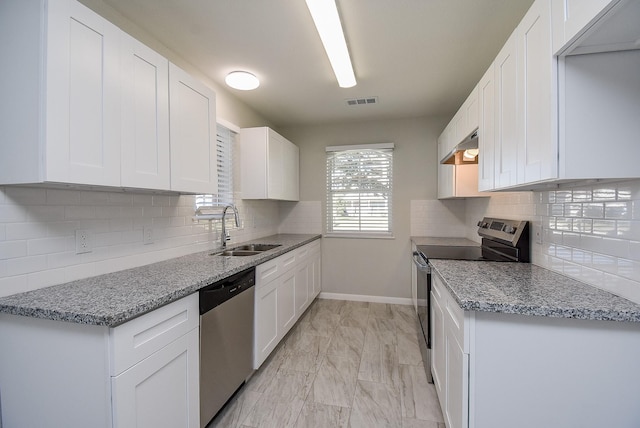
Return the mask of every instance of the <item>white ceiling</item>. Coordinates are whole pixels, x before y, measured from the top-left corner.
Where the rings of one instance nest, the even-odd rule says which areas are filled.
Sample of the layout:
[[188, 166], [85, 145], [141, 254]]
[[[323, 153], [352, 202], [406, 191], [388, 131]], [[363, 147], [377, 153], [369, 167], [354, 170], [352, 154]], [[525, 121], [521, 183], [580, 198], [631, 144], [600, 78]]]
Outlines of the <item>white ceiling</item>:
[[[222, 86], [227, 72], [240, 69], [253, 72], [261, 79], [261, 86], [255, 91], [230, 91], [276, 125], [285, 126], [453, 114], [480, 78], [531, 4], [533, 0], [337, 0], [358, 83], [355, 87], [346, 89], [338, 86], [304, 0], [103, 0]], [[378, 96], [378, 104], [355, 107], [346, 106], [345, 99]]]

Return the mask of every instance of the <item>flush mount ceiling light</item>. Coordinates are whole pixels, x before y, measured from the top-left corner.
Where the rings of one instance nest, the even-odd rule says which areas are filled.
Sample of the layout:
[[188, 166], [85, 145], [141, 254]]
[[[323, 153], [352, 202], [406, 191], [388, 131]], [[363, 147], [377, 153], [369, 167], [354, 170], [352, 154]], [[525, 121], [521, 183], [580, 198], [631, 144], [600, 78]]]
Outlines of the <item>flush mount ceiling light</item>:
[[347, 88], [352, 87], [356, 85], [356, 81], [338, 12], [335, 0], [306, 0], [307, 6], [310, 12], [340, 87]]
[[225, 79], [226, 84], [231, 87], [235, 89], [242, 90], [251, 90], [255, 89], [259, 86], [260, 82], [256, 76], [248, 72], [244, 71], [233, 71], [228, 74]]

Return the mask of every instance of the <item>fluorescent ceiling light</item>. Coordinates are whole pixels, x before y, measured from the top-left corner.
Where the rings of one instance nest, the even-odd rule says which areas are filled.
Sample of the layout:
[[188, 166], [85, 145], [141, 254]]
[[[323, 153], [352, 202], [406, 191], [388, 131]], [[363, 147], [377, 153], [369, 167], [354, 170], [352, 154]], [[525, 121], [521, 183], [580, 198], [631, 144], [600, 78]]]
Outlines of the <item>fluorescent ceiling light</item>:
[[248, 72], [244, 71], [235, 71], [228, 74], [225, 79], [226, 84], [231, 87], [235, 89], [242, 90], [251, 90], [255, 89], [259, 86], [259, 82], [258, 78], [254, 75]]
[[306, 0], [307, 6], [311, 14], [340, 87], [347, 88], [352, 87], [356, 85], [356, 81], [338, 12], [335, 0]]

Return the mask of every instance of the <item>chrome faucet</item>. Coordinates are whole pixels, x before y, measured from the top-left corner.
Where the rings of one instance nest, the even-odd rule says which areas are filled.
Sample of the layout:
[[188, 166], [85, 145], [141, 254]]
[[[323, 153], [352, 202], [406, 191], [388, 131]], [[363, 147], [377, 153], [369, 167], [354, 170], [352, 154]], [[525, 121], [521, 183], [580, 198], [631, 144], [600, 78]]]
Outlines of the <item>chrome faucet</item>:
[[233, 209], [235, 222], [236, 227], [240, 227], [240, 223], [238, 209], [232, 204], [228, 204], [230, 205], [225, 205], [222, 214], [221, 246], [222, 248], [226, 248], [226, 242], [231, 239], [226, 229], [226, 217], [227, 209], [229, 208]]

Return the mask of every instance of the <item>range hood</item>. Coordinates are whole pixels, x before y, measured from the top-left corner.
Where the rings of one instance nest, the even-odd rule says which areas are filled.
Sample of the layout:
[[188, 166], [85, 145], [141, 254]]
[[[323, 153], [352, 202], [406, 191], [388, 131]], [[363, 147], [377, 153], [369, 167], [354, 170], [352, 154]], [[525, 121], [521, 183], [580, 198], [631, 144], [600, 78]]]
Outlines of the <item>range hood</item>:
[[455, 146], [449, 153], [440, 160], [440, 164], [464, 165], [467, 164], [478, 164], [478, 130], [475, 130], [460, 143]]

